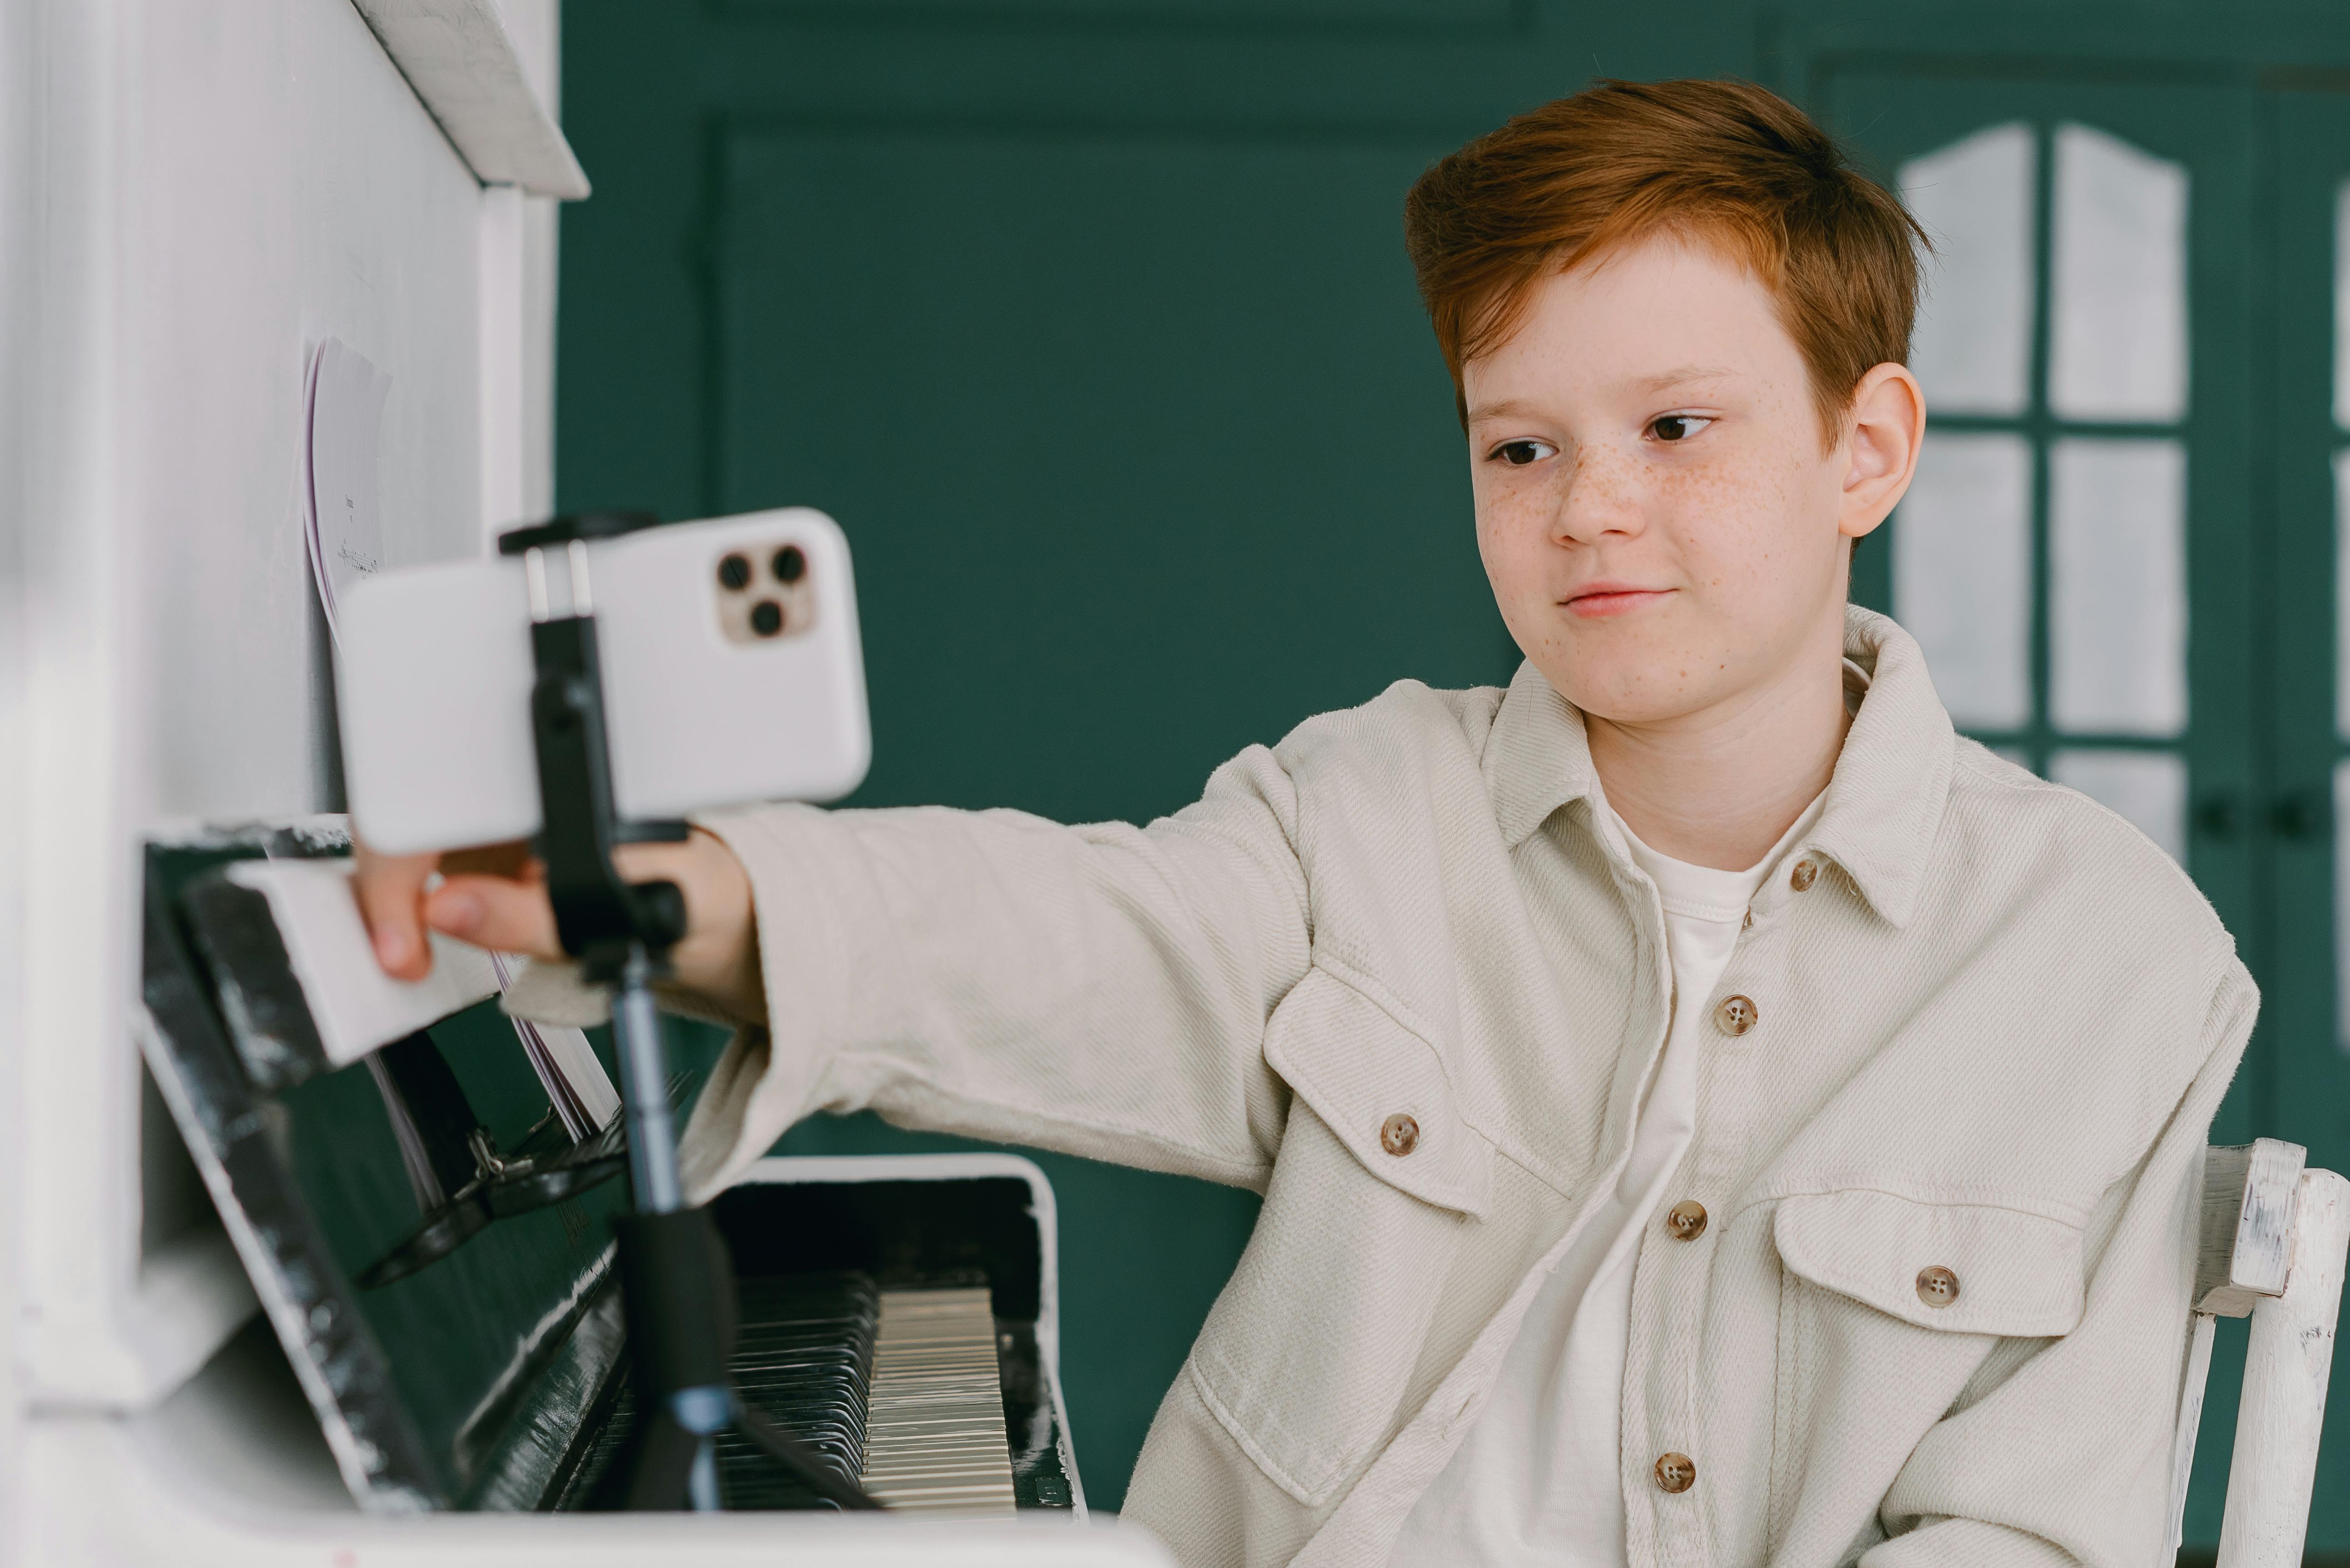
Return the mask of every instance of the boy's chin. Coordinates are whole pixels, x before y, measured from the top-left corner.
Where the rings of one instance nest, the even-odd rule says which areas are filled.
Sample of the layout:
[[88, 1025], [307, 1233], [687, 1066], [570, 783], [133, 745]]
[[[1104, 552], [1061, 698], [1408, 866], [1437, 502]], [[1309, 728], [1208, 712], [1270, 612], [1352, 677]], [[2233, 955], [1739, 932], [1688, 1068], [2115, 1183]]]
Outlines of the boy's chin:
[[1579, 701], [1570, 692], [1567, 699], [1588, 717], [1627, 728], [1656, 728], [1692, 718], [1712, 704], [1702, 701], [1679, 701], [1668, 702], [1615, 700], [1604, 696], [1591, 702]]
[[1555, 689], [1586, 716], [1626, 726], [1652, 726], [1670, 724], [1700, 713], [1721, 701], [1729, 693], [1669, 680], [1659, 680], [1651, 666], [1632, 670], [1593, 669], [1587, 659], [1570, 669], [1544, 670]]

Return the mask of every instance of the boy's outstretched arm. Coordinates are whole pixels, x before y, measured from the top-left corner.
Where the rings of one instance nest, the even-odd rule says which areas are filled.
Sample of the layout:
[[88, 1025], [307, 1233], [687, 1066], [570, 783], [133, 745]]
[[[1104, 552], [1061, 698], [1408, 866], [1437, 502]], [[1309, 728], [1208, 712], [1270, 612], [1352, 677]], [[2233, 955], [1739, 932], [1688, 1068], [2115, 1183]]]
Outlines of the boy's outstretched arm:
[[[1261, 1055], [1265, 1017], [1308, 966], [1307, 898], [1294, 845], [1296, 794], [1273, 753], [1258, 746], [1219, 769], [1198, 804], [1146, 829], [1118, 824], [1070, 828], [1020, 813], [917, 809], [831, 813], [791, 805], [711, 815], [685, 846], [627, 846], [619, 867], [630, 879], [671, 878], [684, 889], [691, 929], [674, 955], [678, 990], [746, 1024], [698, 1103], [683, 1149], [691, 1189], [714, 1190], [806, 1114], [872, 1108], [900, 1123], [1262, 1187], [1285, 1121], [1287, 1094]], [[359, 896], [386, 969], [421, 973], [423, 924], [484, 945], [559, 960], [544, 892], [526, 874], [486, 875], [458, 862], [428, 895], [432, 862], [364, 857]], [[534, 970], [508, 1000], [527, 1009], [593, 1006], [558, 971]]]
[[698, 1106], [685, 1147], [690, 1186], [719, 1186], [805, 1114], [871, 1108], [893, 1121], [1262, 1188], [1285, 1122], [1287, 1093], [1262, 1057], [1265, 1018], [1309, 964], [1305, 885], [1295, 849], [1295, 791], [1272, 753], [1259, 746], [1217, 770], [1199, 803], [1145, 829], [1118, 823], [1071, 828], [1020, 813], [918, 809], [830, 814], [802, 807], [764, 808], [709, 820], [749, 873], [768, 1024], [738, 1041]]

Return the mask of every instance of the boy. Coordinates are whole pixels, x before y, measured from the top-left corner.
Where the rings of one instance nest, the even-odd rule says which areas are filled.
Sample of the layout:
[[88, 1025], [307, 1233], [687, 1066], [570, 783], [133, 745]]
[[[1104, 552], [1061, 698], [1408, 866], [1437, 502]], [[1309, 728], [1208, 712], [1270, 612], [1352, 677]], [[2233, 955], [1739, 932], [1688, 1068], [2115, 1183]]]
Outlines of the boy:
[[[693, 915], [679, 983], [748, 1023], [694, 1112], [688, 1175], [706, 1194], [808, 1112], [875, 1106], [895, 1120], [1245, 1184], [1265, 1194], [1258, 1229], [1154, 1425], [1126, 1506], [1190, 1563], [2147, 1563], [2159, 1554], [2202, 1139], [2253, 1021], [2255, 991], [2210, 910], [2171, 861], [2115, 816], [1955, 737], [1909, 638], [1844, 600], [1850, 549], [1897, 504], [1915, 468], [1925, 410], [1905, 358], [1915, 299], [1914, 225], [1795, 109], [1757, 88], [1610, 83], [1516, 119], [1430, 170], [1408, 204], [1410, 253], [1461, 400], [1483, 563], [1525, 664], [1507, 689], [1440, 693], [1409, 682], [1228, 763], [1193, 807], [1151, 826], [1063, 827], [1015, 814], [765, 808], [712, 817], [687, 846], [639, 849], [629, 874], [679, 881]], [[361, 891], [387, 968], [421, 971], [420, 926], [556, 958], [550, 914], [532, 885], [459, 875], [425, 898], [427, 863], [367, 860]], [[539, 1006], [577, 1020], [595, 1002], [549, 967], [528, 982]]]

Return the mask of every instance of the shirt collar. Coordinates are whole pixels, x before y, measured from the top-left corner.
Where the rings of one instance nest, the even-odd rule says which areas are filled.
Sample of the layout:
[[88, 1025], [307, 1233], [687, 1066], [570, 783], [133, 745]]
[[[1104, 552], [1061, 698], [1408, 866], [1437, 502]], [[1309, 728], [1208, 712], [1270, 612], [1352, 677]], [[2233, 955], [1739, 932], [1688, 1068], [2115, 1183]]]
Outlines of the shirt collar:
[[1530, 659], [1522, 663], [1501, 701], [1483, 756], [1483, 767], [1504, 844], [1513, 851], [1563, 805], [1595, 794], [1597, 779], [1590, 756], [1583, 714], [1554, 689]]
[[[1839, 755], [1811, 844], [1842, 867], [1878, 914], [1898, 928], [1915, 912], [1947, 800], [1953, 763], [1953, 727], [1933, 688], [1917, 643], [1888, 618], [1852, 606], [1846, 611], [1845, 655], [1868, 673], [1871, 682]], [[1594, 794], [1597, 786], [1583, 717], [1528, 660], [1516, 672], [1497, 712], [1482, 763], [1499, 826], [1506, 846], [1515, 849], [1563, 805]]]

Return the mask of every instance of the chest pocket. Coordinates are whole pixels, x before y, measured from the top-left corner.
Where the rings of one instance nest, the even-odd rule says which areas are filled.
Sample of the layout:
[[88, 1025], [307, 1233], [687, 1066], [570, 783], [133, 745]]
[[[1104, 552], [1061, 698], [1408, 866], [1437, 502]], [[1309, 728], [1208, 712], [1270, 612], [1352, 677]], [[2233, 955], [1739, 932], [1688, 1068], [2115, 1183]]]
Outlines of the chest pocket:
[[1427, 1203], [1472, 1216], [1483, 1213], [1492, 1182], [1490, 1146], [1461, 1118], [1454, 1092], [1434, 1046], [1357, 988], [1316, 967], [1284, 999], [1270, 1021], [1264, 1048], [1265, 1059], [1373, 1178]]
[[1309, 1508], [1326, 1503], [1389, 1435], [1464, 1230], [1490, 1201], [1491, 1148], [1464, 1121], [1435, 1047], [1364, 992], [1317, 968], [1291, 991], [1269, 1021], [1264, 1054], [1295, 1096], [1259, 1220], [1237, 1270], [1212, 1310], [1191, 1356], [1188, 1373], [1208, 1407], [1246, 1455], [1276, 1484]]
[[[1819, 1484], [1878, 1497], [1888, 1488], [1927, 1432], [1955, 1409], [2005, 1339], [2021, 1351], [2066, 1334], [2081, 1320], [2085, 1294], [2081, 1229], [2058, 1220], [1987, 1204], [1922, 1202], [1877, 1189], [1851, 1189], [1782, 1198], [1770, 1220], [1781, 1265], [1768, 1491], [1773, 1534], [1793, 1528]], [[1791, 1550], [1783, 1536], [1772, 1552], [1773, 1562], [1853, 1562], [1822, 1539]], [[1881, 1538], [1872, 1520], [1857, 1544]]]
[[2061, 1220], [1990, 1205], [1924, 1203], [1883, 1191], [1856, 1189], [1783, 1199], [1773, 1220], [1773, 1239], [1783, 1267], [1803, 1280], [1916, 1326], [1954, 1333], [2021, 1337], [2061, 1336], [2077, 1324], [2085, 1305], [2081, 1228]]

